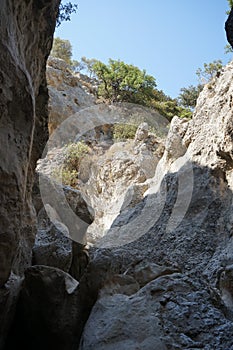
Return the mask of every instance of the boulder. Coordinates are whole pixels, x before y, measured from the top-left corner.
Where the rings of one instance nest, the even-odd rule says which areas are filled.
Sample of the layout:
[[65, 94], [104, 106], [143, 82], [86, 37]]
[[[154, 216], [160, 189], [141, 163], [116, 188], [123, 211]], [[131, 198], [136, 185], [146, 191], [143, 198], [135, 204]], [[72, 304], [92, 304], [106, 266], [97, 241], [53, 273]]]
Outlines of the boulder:
[[78, 294], [78, 282], [68, 274], [56, 268], [37, 265], [29, 268], [26, 272], [17, 308], [15, 324], [10, 337], [8, 346], [13, 349], [19, 344], [24, 348], [28, 349], [33, 347], [35, 349], [49, 349], [54, 348], [62, 350], [70, 349], [78, 344], [77, 336], [79, 327], [78, 320], [79, 301]]

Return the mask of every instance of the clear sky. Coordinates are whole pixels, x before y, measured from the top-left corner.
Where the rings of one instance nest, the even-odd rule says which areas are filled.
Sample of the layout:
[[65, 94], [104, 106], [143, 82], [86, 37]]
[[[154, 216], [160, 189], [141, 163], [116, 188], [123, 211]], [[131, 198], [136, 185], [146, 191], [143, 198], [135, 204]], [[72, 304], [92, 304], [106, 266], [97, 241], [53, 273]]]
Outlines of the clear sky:
[[222, 59], [225, 65], [232, 57], [224, 54], [224, 47], [227, 43], [225, 34], [224, 25], [227, 17], [226, 12], [228, 8], [227, 0], [120, 0], [74, 0], [70, 2], [78, 4], [78, 14], [73, 14], [70, 22], [64, 23], [56, 30], [55, 35], [70, 41], [73, 48], [73, 59], [79, 60], [83, 56], [100, 60], [106, 64], [109, 58], [122, 60], [129, 64], [133, 64], [141, 69], [146, 69], [147, 73], [156, 78], [157, 87], [172, 97], [177, 97], [181, 88], [197, 84], [196, 69], [216, 59]]

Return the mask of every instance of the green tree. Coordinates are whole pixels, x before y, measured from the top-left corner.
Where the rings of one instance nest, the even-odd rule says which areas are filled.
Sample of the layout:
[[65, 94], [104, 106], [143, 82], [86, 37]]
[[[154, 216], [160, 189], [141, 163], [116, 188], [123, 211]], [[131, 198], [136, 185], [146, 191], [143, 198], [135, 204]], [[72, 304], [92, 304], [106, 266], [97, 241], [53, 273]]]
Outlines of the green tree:
[[177, 99], [174, 99], [170, 98], [166, 101], [155, 101], [153, 104], [153, 106], [159, 113], [170, 121], [172, 120], [172, 119], [175, 115], [182, 118], [191, 118], [192, 114], [192, 112], [191, 110], [178, 105], [178, 103]]
[[72, 46], [69, 40], [65, 40], [60, 38], [61, 37], [56, 37], [55, 39], [54, 37], [53, 46], [51, 52], [51, 56], [56, 57], [62, 59], [68, 63], [68, 64], [72, 64], [72, 59], [71, 61], [72, 53]]
[[223, 64], [221, 60], [214, 60], [213, 62], [206, 64], [208, 63], [204, 63], [204, 68], [198, 68], [196, 72], [197, 75], [201, 84], [204, 84], [210, 81], [217, 73], [217, 72], [221, 70], [223, 66]]
[[60, 3], [59, 10], [57, 16], [57, 22], [56, 26], [59, 27], [63, 21], [70, 21], [72, 12], [73, 13], [76, 13], [79, 5], [73, 4], [70, 2], [69, 2], [65, 4]]
[[193, 109], [196, 105], [197, 99], [200, 93], [203, 89], [203, 85], [202, 84], [198, 84], [197, 86], [190, 85], [189, 87], [185, 88], [181, 88], [180, 93], [178, 97], [178, 101], [179, 105], [184, 107], [187, 108]]
[[85, 67], [83, 63], [81, 62], [83, 61], [72, 60], [71, 64], [71, 68], [72, 68], [74, 72], [80, 72], [85, 69]]
[[152, 108], [157, 110], [160, 114], [170, 121], [176, 115], [182, 118], [186, 117], [187, 118], [191, 118], [192, 114], [192, 111], [188, 108], [183, 107], [178, 104], [178, 100], [166, 95], [162, 90], [159, 90], [155, 89], [153, 93], [154, 94], [154, 98], [153, 99], [148, 106]]
[[84, 56], [82, 57], [81, 58], [81, 64], [86, 73], [88, 74], [91, 79], [95, 73], [94, 74], [94, 70], [93, 68], [94, 64], [98, 62], [95, 58], [89, 59]]
[[151, 75], [147, 75], [145, 70], [142, 71], [138, 68], [132, 65], [127, 64], [122, 61], [109, 59], [109, 64], [107, 65], [97, 60], [92, 67], [95, 74], [100, 83], [98, 91], [98, 95], [107, 99], [111, 102], [128, 102], [135, 103], [143, 105], [147, 105], [149, 101], [153, 98], [153, 92], [156, 85], [155, 77], [154, 79]]

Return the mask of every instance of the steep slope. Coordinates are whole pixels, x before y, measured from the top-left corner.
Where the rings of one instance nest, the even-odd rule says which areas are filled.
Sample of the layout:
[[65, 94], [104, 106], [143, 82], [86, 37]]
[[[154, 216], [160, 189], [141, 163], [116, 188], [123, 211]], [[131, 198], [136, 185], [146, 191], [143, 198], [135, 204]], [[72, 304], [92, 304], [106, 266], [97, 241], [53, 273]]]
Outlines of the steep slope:
[[[98, 299], [85, 326], [80, 349], [158, 349], [196, 349], [217, 350], [233, 349], [233, 266], [232, 210], [233, 150], [233, 117], [232, 113], [233, 79], [233, 63], [229, 63], [204, 89], [199, 98], [192, 122], [185, 123], [174, 118], [168, 136], [163, 157], [157, 167], [157, 172], [143, 201], [134, 208], [126, 208], [120, 215], [100, 243], [101, 248], [94, 251], [93, 260], [88, 269], [86, 279], [93, 278], [92, 269], [97, 273], [95, 265], [101, 264], [99, 270], [102, 277]], [[104, 272], [104, 265], [111, 261], [108, 272]], [[136, 293], [135, 286], [138, 282], [139, 286]]]

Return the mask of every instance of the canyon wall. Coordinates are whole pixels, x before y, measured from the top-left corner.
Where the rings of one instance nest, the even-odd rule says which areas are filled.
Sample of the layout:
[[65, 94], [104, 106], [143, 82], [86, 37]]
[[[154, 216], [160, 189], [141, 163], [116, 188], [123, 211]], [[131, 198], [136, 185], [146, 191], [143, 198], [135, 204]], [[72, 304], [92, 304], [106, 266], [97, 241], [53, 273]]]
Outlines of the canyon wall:
[[0, 214], [0, 335], [5, 330], [1, 328], [7, 327], [9, 308], [17, 294], [16, 290], [19, 283], [18, 276], [22, 276], [24, 271], [31, 263], [31, 254], [35, 233], [35, 215], [31, 200], [31, 190], [34, 177], [34, 171], [37, 159], [40, 157], [48, 137], [47, 122], [48, 115], [47, 111], [48, 95], [45, 72], [47, 58], [51, 49], [56, 20], [56, 16], [58, 12], [59, 0], [48, 1], [44, 0], [33, 1], [1, 0], [0, 5], [0, 29], [1, 33], [0, 44], [1, 55], [0, 60], [0, 201], [1, 205]]

